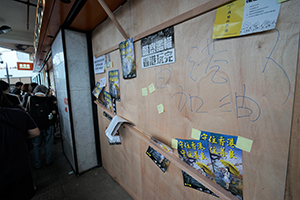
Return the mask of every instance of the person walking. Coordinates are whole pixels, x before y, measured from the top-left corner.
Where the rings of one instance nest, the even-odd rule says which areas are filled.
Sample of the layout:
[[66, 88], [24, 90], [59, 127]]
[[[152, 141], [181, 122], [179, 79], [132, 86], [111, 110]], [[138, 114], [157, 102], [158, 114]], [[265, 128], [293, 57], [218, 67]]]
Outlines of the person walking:
[[25, 107], [26, 107], [28, 97], [31, 96], [32, 88], [33, 87], [29, 84], [23, 84], [22, 88], [21, 89], [23, 95], [22, 96], [22, 106]]
[[0, 199], [29, 200], [33, 197], [35, 192], [32, 178], [28, 144], [26, 143], [26, 139], [39, 136], [40, 132], [36, 124], [30, 116], [22, 109], [14, 107], [7, 99], [3, 92], [2, 88], [0, 86]]
[[37, 137], [32, 139], [33, 148], [31, 152], [33, 164], [33, 168], [37, 169], [41, 168], [42, 164], [41, 155], [41, 151], [42, 143], [44, 140], [45, 146], [44, 145], [45, 152], [45, 164], [50, 165], [53, 161], [53, 132], [54, 130], [52, 124], [53, 117], [56, 113], [55, 108], [53, 104], [46, 95], [48, 94], [48, 90], [46, 86], [42, 85], [38, 85], [34, 90], [34, 96], [30, 96], [27, 101], [26, 110], [34, 120], [40, 130], [40, 135]]

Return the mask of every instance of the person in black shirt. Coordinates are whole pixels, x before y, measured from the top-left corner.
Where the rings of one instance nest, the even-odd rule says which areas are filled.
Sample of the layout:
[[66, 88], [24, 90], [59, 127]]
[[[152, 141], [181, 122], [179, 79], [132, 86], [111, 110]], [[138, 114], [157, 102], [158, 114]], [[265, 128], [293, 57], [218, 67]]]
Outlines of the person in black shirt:
[[39, 136], [40, 132], [36, 124], [30, 116], [23, 110], [19, 108], [13, 108], [13, 106], [7, 99], [0, 86], [0, 199], [21, 199], [28, 200], [32, 198], [35, 192], [31, 172], [28, 143], [26, 143], [26, 139]]
[[3, 92], [8, 100], [14, 105], [21, 105], [21, 103], [18, 96], [14, 94], [9, 93], [10, 89], [10, 88], [9, 84], [2, 80], [0, 80], [0, 87], [2, 88]]

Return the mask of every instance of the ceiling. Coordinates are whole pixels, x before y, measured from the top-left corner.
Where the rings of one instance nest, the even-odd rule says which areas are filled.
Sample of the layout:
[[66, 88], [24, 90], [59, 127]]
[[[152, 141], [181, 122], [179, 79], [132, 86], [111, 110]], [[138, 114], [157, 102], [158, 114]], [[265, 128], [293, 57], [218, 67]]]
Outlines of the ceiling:
[[[109, 17], [102, 8], [98, 0], [40, 0], [40, 2], [44, 2], [44, 7], [43, 16], [38, 40], [37, 50], [34, 55], [34, 38], [36, 19], [37, 6], [38, 0], [0, 0], [0, 26], [6, 25], [11, 27], [13, 31], [0, 35], [0, 47], [6, 48], [28, 53], [33, 55], [34, 67], [34, 71], [36, 72], [40, 71], [44, 64], [51, 48], [52, 43], [56, 35], [61, 27], [76, 30], [88, 32], [93, 31], [99, 24]], [[112, 12], [116, 10], [128, 0], [105, 0], [105, 2]], [[68, 1], [70, 3], [62, 3]]]
[[0, 0], [0, 26], [5, 25], [12, 27], [12, 31], [5, 34], [0, 34], [0, 47], [16, 50], [23, 48], [22, 52], [33, 53], [33, 42], [35, 22], [36, 5], [37, 1], [35, 0], [30, 0], [27, 4], [27, 0], [24, 0], [25, 3], [18, 2], [13, 0]]

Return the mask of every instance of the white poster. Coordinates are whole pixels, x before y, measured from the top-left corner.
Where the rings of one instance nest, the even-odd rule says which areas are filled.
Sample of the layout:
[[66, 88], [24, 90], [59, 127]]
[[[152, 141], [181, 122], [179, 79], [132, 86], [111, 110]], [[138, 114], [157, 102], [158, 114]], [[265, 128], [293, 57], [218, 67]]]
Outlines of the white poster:
[[275, 28], [280, 8], [280, 3], [277, 2], [277, 0], [258, 0], [252, 1], [246, 0], [244, 11], [243, 21], [240, 33], [240, 35], [244, 35], [273, 29]]
[[94, 72], [95, 74], [104, 73], [105, 65], [105, 57], [104, 55], [96, 58], [94, 56]]

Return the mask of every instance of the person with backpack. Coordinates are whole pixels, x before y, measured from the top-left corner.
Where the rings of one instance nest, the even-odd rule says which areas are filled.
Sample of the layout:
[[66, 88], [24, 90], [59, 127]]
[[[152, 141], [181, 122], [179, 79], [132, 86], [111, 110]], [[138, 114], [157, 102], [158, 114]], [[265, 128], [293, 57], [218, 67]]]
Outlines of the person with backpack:
[[48, 91], [47, 87], [43, 85], [38, 85], [34, 90], [34, 96], [30, 96], [27, 101], [26, 110], [36, 123], [40, 131], [40, 136], [36, 137], [37, 138], [32, 139], [33, 148], [31, 152], [33, 164], [33, 168], [37, 169], [41, 168], [42, 164], [41, 157], [41, 148], [43, 140], [45, 145], [44, 147], [45, 151], [45, 161], [46, 165], [50, 165], [53, 161], [53, 132], [54, 130], [52, 125], [53, 117], [56, 113], [55, 108], [52, 101], [47, 97]]
[[33, 120], [24, 110], [14, 106], [9, 102], [0, 85], [0, 199], [15, 199], [30, 200], [34, 195], [35, 191], [32, 178], [28, 144], [27, 139], [33, 138], [39, 136], [40, 132], [36, 124]]

